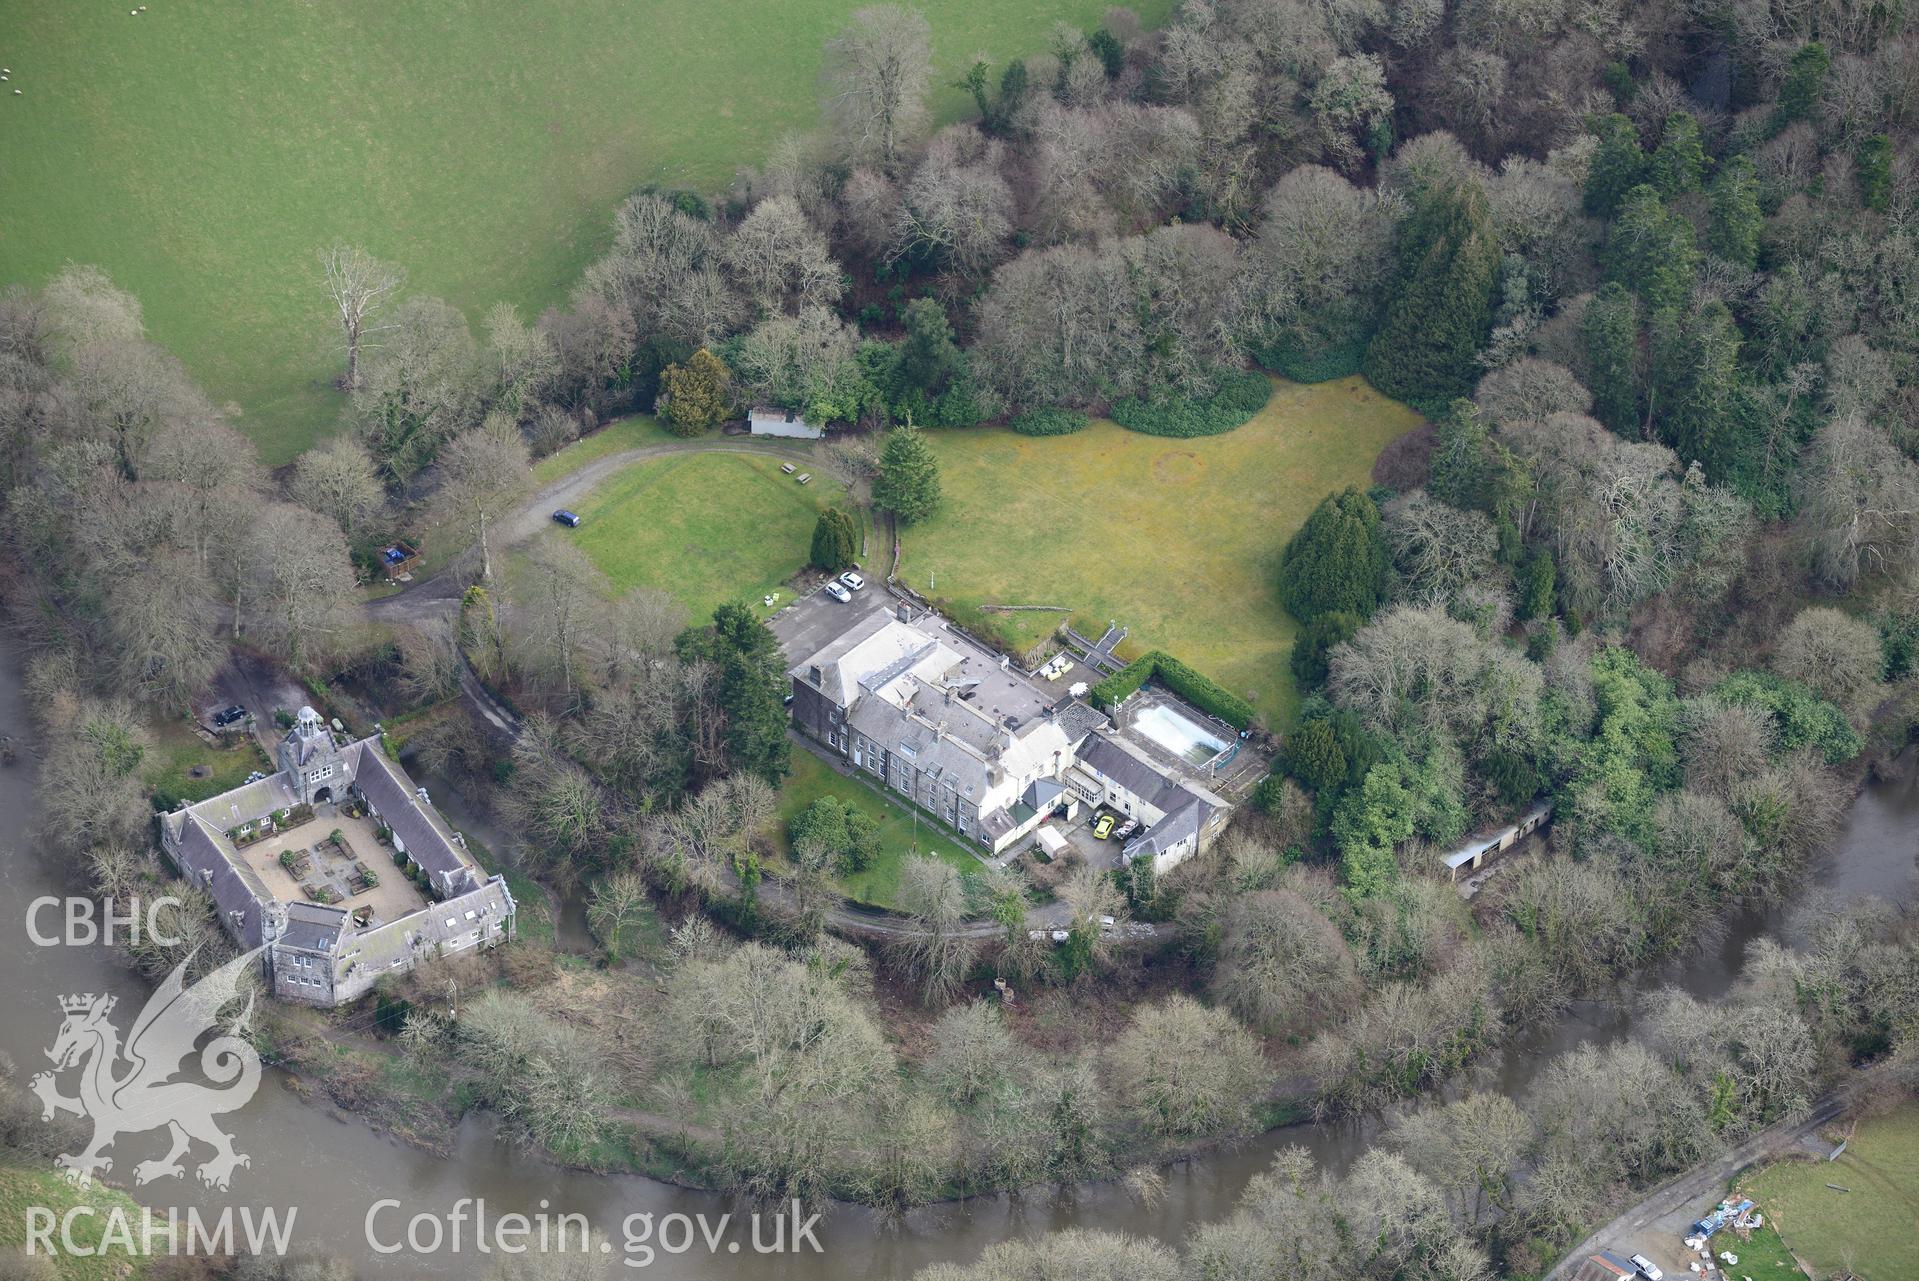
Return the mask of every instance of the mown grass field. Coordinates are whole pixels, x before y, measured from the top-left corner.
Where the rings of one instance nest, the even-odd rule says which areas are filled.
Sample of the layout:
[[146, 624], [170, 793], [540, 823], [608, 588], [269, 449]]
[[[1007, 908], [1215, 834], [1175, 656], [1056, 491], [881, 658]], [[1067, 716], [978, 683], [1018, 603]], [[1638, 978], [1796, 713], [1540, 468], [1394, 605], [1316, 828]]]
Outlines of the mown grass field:
[[780, 592], [779, 606], [790, 602], [791, 592], [781, 584], [807, 563], [817, 516], [827, 506], [844, 502], [844, 490], [819, 471], [805, 487], [781, 472], [778, 459], [737, 454], [691, 453], [636, 462], [599, 484], [578, 508], [585, 521], [579, 530], [550, 529], [540, 537], [574, 541], [606, 577], [612, 591], [621, 594], [641, 586], [666, 590], [681, 601], [693, 621], [708, 618], [716, 606], [730, 600], [744, 600], [758, 609], [766, 594]]
[[[1919, 1276], [1919, 1103], [1908, 1103], [1889, 1114], [1861, 1122], [1839, 1160], [1779, 1162], [1746, 1181], [1746, 1190], [1791, 1250], [1824, 1277], [1849, 1268], [1864, 1281], [1900, 1281]], [[1843, 1193], [1828, 1187], [1829, 1182], [1851, 1190]], [[1787, 1275], [1774, 1269], [1768, 1275]]]
[[1295, 625], [1279, 604], [1275, 584], [1283, 546], [1325, 493], [1366, 482], [1380, 449], [1419, 423], [1418, 415], [1353, 377], [1310, 386], [1279, 382], [1269, 406], [1244, 426], [1220, 436], [1183, 440], [1144, 436], [1103, 420], [1072, 436], [1032, 438], [997, 429], [929, 433], [940, 460], [944, 505], [935, 519], [904, 531], [901, 577], [912, 588], [949, 603], [964, 621], [990, 627], [1021, 648], [1046, 638], [1064, 617], [1056, 613], [979, 614], [982, 604], [1068, 605], [1081, 630], [1095, 636], [1112, 620], [1131, 631], [1124, 653], [1163, 649], [1255, 703], [1265, 721], [1277, 727], [1290, 719], [1298, 702], [1286, 666]]
[[787, 828], [791, 821], [821, 796], [831, 795], [860, 808], [880, 820], [881, 855], [864, 871], [837, 879], [842, 893], [855, 901], [883, 907], [895, 907], [903, 864], [916, 845], [920, 854], [936, 857], [957, 867], [965, 876], [979, 875], [982, 864], [957, 841], [922, 815], [916, 830], [911, 813], [870, 784], [842, 776], [812, 754], [796, 745], [792, 755], [792, 769], [782, 788], [777, 819], [770, 837], [782, 858], [788, 853]]
[[[414, 290], [446, 297], [473, 317], [503, 299], [531, 314], [564, 298], [586, 261], [607, 243], [614, 206], [647, 182], [717, 191], [742, 167], [760, 164], [780, 135], [818, 126], [821, 47], [863, 0], [661, 0], [577, 0], [560, 7], [477, 0], [244, 3], [240, 0], [158, 0], [135, 17], [126, 5], [0, 0], [0, 64], [12, 68], [0, 108], [0, 282], [39, 283], [69, 261], [98, 264], [143, 301], [152, 335], [182, 357], [218, 401], [235, 403], [270, 464], [287, 461], [335, 424], [341, 400], [329, 385], [337, 370], [314, 252], [340, 238], [409, 268]], [[951, 119], [970, 107], [953, 82], [977, 52], [995, 61], [1040, 52], [1055, 20], [1095, 24], [1108, 0], [921, 0], [934, 32], [936, 111]], [[1163, 20], [1172, 0], [1142, 0], [1133, 7], [1148, 23]]]

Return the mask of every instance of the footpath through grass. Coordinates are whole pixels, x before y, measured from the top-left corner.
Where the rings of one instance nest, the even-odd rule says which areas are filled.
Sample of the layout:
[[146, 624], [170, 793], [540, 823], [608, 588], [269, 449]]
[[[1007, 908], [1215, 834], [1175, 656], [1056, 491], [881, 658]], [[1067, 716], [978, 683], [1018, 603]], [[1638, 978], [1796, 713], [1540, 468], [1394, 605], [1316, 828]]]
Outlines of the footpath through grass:
[[[1919, 1103], [1909, 1102], [1889, 1114], [1861, 1122], [1838, 1161], [1789, 1161], [1776, 1163], [1745, 1182], [1746, 1191], [1792, 1251], [1824, 1277], [1848, 1268], [1864, 1281], [1906, 1281], [1919, 1276]], [[1739, 1273], [1748, 1270], [1743, 1253]], [[1787, 1275], [1773, 1268], [1766, 1276]], [[1842, 1193], [1827, 1184], [1850, 1189]], [[1753, 1281], [1765, 1281], [1757, 1270]]]
[[876, 788], [863, 781], [842, 776], [810, 752], [796, 745], [792, 755], [792, 770], [783, 787], [772, 841], [783, 859], [788, 853], [787, 828], [791, 821], [817, 799], [830, 794], [861, 809], [879, 820], [880, 856], [864, 871], [837, 879], [842, 893], [855, 901], [882, 907], [896, 907], [903, 864], [917, 843], [918, 852], [952, 864], [968, 877], [980, 874], [983, 865], [952, 836], [922, 815], [916, 827], [910, 812]]
[[1366, 482], [1380, 449], [1420, 423], [1417, 414], [1353, 377], [1310, 386], [1279, 382], [1268, 406], [1250, 422], [1221, 436], [1178, 440], [1142, 435], [1103, 420], [1072, 436], [1028, 437], [997, 429], [928, 432], [940, 460], [944, 505], [936, 519], [904, 531], [901, 576], [906, 585], [950, 604], [957, 616], [1022, 648], [1044, 639], [1068, 616], [1056, 613], [980, 614], [983, 604], [1065, 605], [1082, 630], [1096, 636], [1111, 620], [1131, 630], [1123, 655], [1162, 649], [1254, 703], [1265, 722], [1276, 727], [1290, 719], [1298, 702], [1286, 665], [1295, 626], [1276, 598], [1279, 559], [1286, 542], [1325, 493]]
[[[818, 127], [822, 44], [864, 0], [666, 0], [644, 5], [608, 0], [541, 6], [482, 0], [336, 0], [301, 4], [166, 0], [134, 16], [126, 6], [0, 0], [0, 61], [12, 69], [0, 116], [0, 282], [40, 283], [68, 262], [99, 264], [143, 302], [152, 335], [179, 355], [219, 402], [236, 402], [269, 464], [284, 463], [334, 426], [342, 399], [329, 385], [339, 371], [314, 252], [340, 238], [409, 268], [414, 291], [444, 296], [475, 319], [497, 301], [515, 302], [529, 318], [565, 297], [587, 261], [609, 242], [612, 211], [624, 196], [648, 183], [717, 191], [742, 167], [760, 164], [782, 134]], [[923, 0], [936, 54], [934, 109], [945, 119], [971, 109], [954, 83], [977, 51], [996, 62], [1042, 52], [1054, 21], [1096, 24], [1108, 0]], [[1164, 20], [1172, 0], [1145, 0], [1133, 7], [1148, 24]]]
[[660, 457], [633, 464], [600, 483], [578, 507], [584, 521], [579, 530], [549, 529], [540, 537], [575, 541], [619, 595], [641, 586], [668, 591], [685, 605], [690, 621], [708, 619], [720, 603], [743, 600], [758, 609], [766, 594], [781, 593], [774, 610], [790, 602], [791, 594], [782, 584], [809, 561], [813, 531], [821, 509], [845, 501], [844, 490], [822, 472], [804, 487], [781, 472], [779, 459], [744, 454], [690, 453]]

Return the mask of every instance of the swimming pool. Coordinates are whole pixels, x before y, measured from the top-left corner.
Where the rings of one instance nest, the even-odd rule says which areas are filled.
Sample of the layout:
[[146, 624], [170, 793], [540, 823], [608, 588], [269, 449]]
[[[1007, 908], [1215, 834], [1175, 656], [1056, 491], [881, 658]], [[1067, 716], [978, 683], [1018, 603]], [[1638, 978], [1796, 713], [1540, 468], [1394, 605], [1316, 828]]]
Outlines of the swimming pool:
[[1227, 743], [1209, 732], [1203, 727], [1170, 707], [1156, 703], [1139, 711], [1131, 723], [1140, 733], [1167, 750], [1196, 766], [1205, 765], [1226, 748]]

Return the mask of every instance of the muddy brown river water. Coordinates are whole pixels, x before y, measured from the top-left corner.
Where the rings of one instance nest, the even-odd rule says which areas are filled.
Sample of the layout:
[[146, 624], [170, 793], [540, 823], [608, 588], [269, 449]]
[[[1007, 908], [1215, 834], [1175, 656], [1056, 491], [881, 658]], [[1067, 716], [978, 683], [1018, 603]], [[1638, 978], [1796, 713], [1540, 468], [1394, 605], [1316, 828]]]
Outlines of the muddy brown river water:
[[[338, 1254], [370, 1277], [484, 1277], [498, 1258], [475, 1253], [470, 1226], [455, 1253], [447, 1218], [466, 1198], [484, 1201], [484, 1216], [579, 1214], [610, 1237], [607, 1276], [814, 1281], [904, 1277], [932, 1261], [970, 1261], [992, 1242], [1074, 1226], [1149, 1234], [1177, 1243], [1191, 1225], [1228, 1215], [1246, 1183], [1281, 1145], [1301, 1144], [1330, 1168], [1345, 1169], [1372, 1137], [1364, 1125], [1296, 1125], [1168, 1170], [1164, 1201], [1144, 1208], [1111, 1183], [985, 1199], [918, 1210], [896, 1229], [855, 1206], [806, 1207], [829, 1211], [813, 1231], [821, 1252], [758, 1253], [747, 1221], [754, 1208], [730, 1198], [632, 1177], [601, 1177], [555, 1169], [496, 1139], [484, 1118], [466, 1122], [451, 1156], [443, 1159], [409, 1149], [294, 1095], [280, 1073], [269, 1070], [252, 1102], [224, 1120], [238, 1147], [253, 1158], [226, 1193], [211, 1193], [181, 1179], [166, 1179], [133, 1191], [142, 1204], [158, 1207], [294, 1212], [293, 1248]], [[34, 763], [24, 752], [18, 765], [0, 771], [0, 1040], [22, 1082], [41, 1067], [61, 1020], [60, 995], [106, 991], [118, 995], [123, 1026], [149, 992], [104, 946], [35, 946], [26, 930], [26, 906], [37, 897], [76, 894], [78, 879], [37, 849], [32, 839]], [[1719, 942], [1623, 987], [1616, 1002], [1584, 1002], [1552, 1030], [1515, 1044], [1476, 1070], [1475, 1083], [1522, 1095], [1543, 1061], [1584, 1041], [1620, 1037], [1631, 1031], [1630, 998], [1638, 991], [1672, 982], [1709, 999], [1734, 983], [1745, 945], [1753, 938], [1786, 930], [1783, 912], [1745, 914], [1730, 922]], [[1866, 788], [1809, 884], [1836, 894], [1911, 898], [1919, 855], [1919, 788], [1908, 779]], [[10, 653], [0, 653], [0, 733], [25, 734], [18, 668]], [[165, 1138], [156, 1132], [123, 1137], [112, 1182], [128, 1181], [135, 1160], [161, 1154]], [[692, 1248], [676, 1254], [681, 1228], [671, 1215], [702, 1216], [717, 1242], [710, 1250], [694, 1226]], [[428, 1245], [436, 1222], [442, 1239], [438, 1251], [414, 1250], [405, 1243], [410, 1218], [429, 1216], [415, 1238]], [[0, 1242], [20, 1242], [23, 1226], [0, 1223]], [[758, 1245], [772, 1244], [772, 1223], [762, 1221]], [[803, 1241], [787, 1224], [787, 1245]]]

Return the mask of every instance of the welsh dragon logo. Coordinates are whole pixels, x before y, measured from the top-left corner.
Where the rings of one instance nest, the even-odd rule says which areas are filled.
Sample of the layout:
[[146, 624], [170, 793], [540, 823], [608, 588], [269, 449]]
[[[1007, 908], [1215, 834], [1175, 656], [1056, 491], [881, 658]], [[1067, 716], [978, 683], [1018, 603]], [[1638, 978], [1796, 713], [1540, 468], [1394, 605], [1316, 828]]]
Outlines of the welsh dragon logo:
[[[184, 1175], [183, 1159], [196, 1141], [213, 1149], [213, 1155], [196, 1169], [200, 1181], [211, 1188], [225, 1190], [236, 1167], [251, 1165], [213, 1119], [246, 1105], [258, 1087], [262, 1067], [256, 1049], [241, 1036], [254, 1005], [250, 992], [240, 1013], [221, 1031], [219, 1011], [240, 996], [240, 978], [259, 954], [257, 949], [232, 960], [189, 987], [183, 979], [191, 954], [157, 988], [136, 1019], [124, 1045], [110, 1017], [117, 999], [104, 993], [61, 997], [64, 1021], [48, 1054], [55, 1068], [35, 1075], [30, 1086], [43, 1104], [43, 1120], [66, 1111], [94, 1121], [93, 1138], [81, 1152], [55, 1158], [70, 1180], [83, 1186], [113, 1166], [104, 1151], [121, 1136], [166, 1127], [172, 1146], [164, 1158], [139, 1162], [134, 1171], [137, 1184]], [[203, 1036], [217, 1033], [198, 1053], [200, 1070], [207, 1080], [176, 1079]], [[59, 1094], [57, 1074], [78, 1068], [78, 1098]]]

